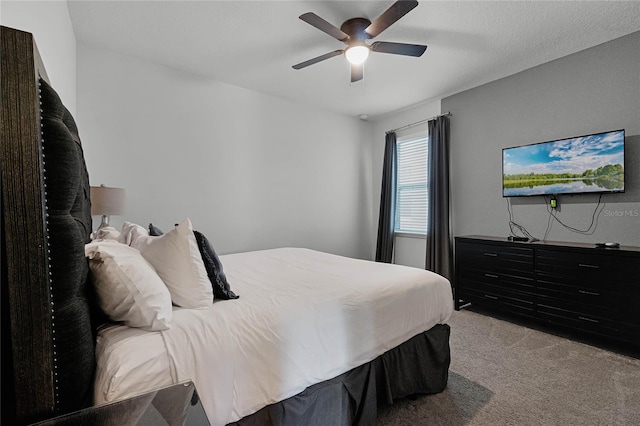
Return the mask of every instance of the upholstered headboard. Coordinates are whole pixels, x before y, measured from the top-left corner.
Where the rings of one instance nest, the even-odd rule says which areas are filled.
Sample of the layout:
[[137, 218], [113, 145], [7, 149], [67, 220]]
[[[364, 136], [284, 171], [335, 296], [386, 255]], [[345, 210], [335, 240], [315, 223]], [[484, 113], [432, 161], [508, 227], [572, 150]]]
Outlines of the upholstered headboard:
[[83, 249], [91, 231], [89, 184], [82, 148], [74, 120], [49, 84], [31, 34], [2, 26], [2, 250], [2, 337], [3, 353], [11, 346], [11, 359], [2, 361], [3, 405], [1, 422], [24, 423], [79, 409], [91, 403], [95, 365], [93, 328], [91, 322], [91, 288], [88, 284], [88, 268]]

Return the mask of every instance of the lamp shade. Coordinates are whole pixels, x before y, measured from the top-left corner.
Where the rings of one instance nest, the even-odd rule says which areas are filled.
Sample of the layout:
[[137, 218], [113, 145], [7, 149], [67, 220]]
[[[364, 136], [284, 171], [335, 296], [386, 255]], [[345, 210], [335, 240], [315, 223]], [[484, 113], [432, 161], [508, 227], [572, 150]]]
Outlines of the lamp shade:
[[91, 215], [119, 215], [124, 214], [126, 190], [122, 188], [109, 187], [103, 186], [90, 186], [91, 210]]

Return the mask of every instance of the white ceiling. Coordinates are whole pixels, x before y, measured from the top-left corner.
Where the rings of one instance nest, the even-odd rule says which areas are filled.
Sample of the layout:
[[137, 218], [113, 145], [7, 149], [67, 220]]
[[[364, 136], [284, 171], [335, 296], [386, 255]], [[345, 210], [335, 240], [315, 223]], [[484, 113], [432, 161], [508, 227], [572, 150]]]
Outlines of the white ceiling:
[[297, 71], [291, 65], [345, 47], [342, 43], [300, 20], [298, 16], [306, 12], [313, 12], [338, 27], [350, 17], [363, 17], [373, 20], [391, 5], [393, 1], [84, 1], [69, 1], [69, 9], [77, 40], [246, 88], [349, 115], [367, 114], [372, 118], [415, 104], [444, 97], [640, 30], [640, 1], [421, 1], [419, 6], [377, 37], [374, 41], [391, 41], [429, 45], [427, 52], [419, 58], [373, 53], [366, 62], [364, 81], [351, 83], [348, 64], [342, 55]]

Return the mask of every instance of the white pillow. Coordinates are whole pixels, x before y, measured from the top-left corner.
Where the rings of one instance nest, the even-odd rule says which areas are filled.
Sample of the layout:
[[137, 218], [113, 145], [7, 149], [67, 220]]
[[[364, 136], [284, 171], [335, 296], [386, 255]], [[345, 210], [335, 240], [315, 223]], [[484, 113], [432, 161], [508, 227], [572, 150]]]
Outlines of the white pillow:
[[174, 304], [182, 307], [200, 309], [212, 306], [213, 298], [213, 292], [193, 231], [191, 221], [187, 218], [172, 230], [160, 236], [149, 236], [147, 230], [133, 229], [131, 246], [139, 250], [145, 259], [151, 263], [168, 288]]
[[85, 253], [89, 259], [89, 266], [93, 275], [93, 282], [97, 293], [99, 305], [107, 316], [114, 321], [123, 321], [125, 325], [154, 331], [168, 329], [172, 318], [172, 307], [170, 293], [154, 269], [141, 255], [137, 250], [113, 240], [104, 240], [90, 243], [85, 246]]
[[103, 228], [102, 228], [91, 234], [91, 240], [118, 240], [120, 236], [120, 232], [113, 227], [108, 226]]
[[125, 221], [121, 230], [119, 236], [117, 240], [121, 243], [128, 245], [131, 245], [133, 236], [134, 229], [138, 235], [148, 235], [148, 231], [143, 227], [137, 224]]

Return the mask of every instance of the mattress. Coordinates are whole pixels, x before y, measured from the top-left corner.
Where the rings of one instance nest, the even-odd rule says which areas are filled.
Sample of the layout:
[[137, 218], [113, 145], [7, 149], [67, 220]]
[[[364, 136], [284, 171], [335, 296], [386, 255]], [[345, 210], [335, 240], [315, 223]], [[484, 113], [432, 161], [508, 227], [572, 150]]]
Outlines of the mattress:
[[353, 259], [305, 249], [284, 248], [221, 256], [225, 272], [234, 292], [240, 295], [239, 300], [217, 301], [206, 311], [175, 308], [171, 328], [161, 332], [149, 332], [116, 325], [100, 332], [97, 347], [98, 364], [95, 391], [95, 403], [119, 400], [161, 386], [186, 380], [194, 380], [211, 424], [223, 425], [247, 416], [265, 406], [297, 394], [309, 386], [337, 376], [374, 358], [438, 324], [445, 324], [454, 309], [449, 281], [439, 275], [420, 269]]

